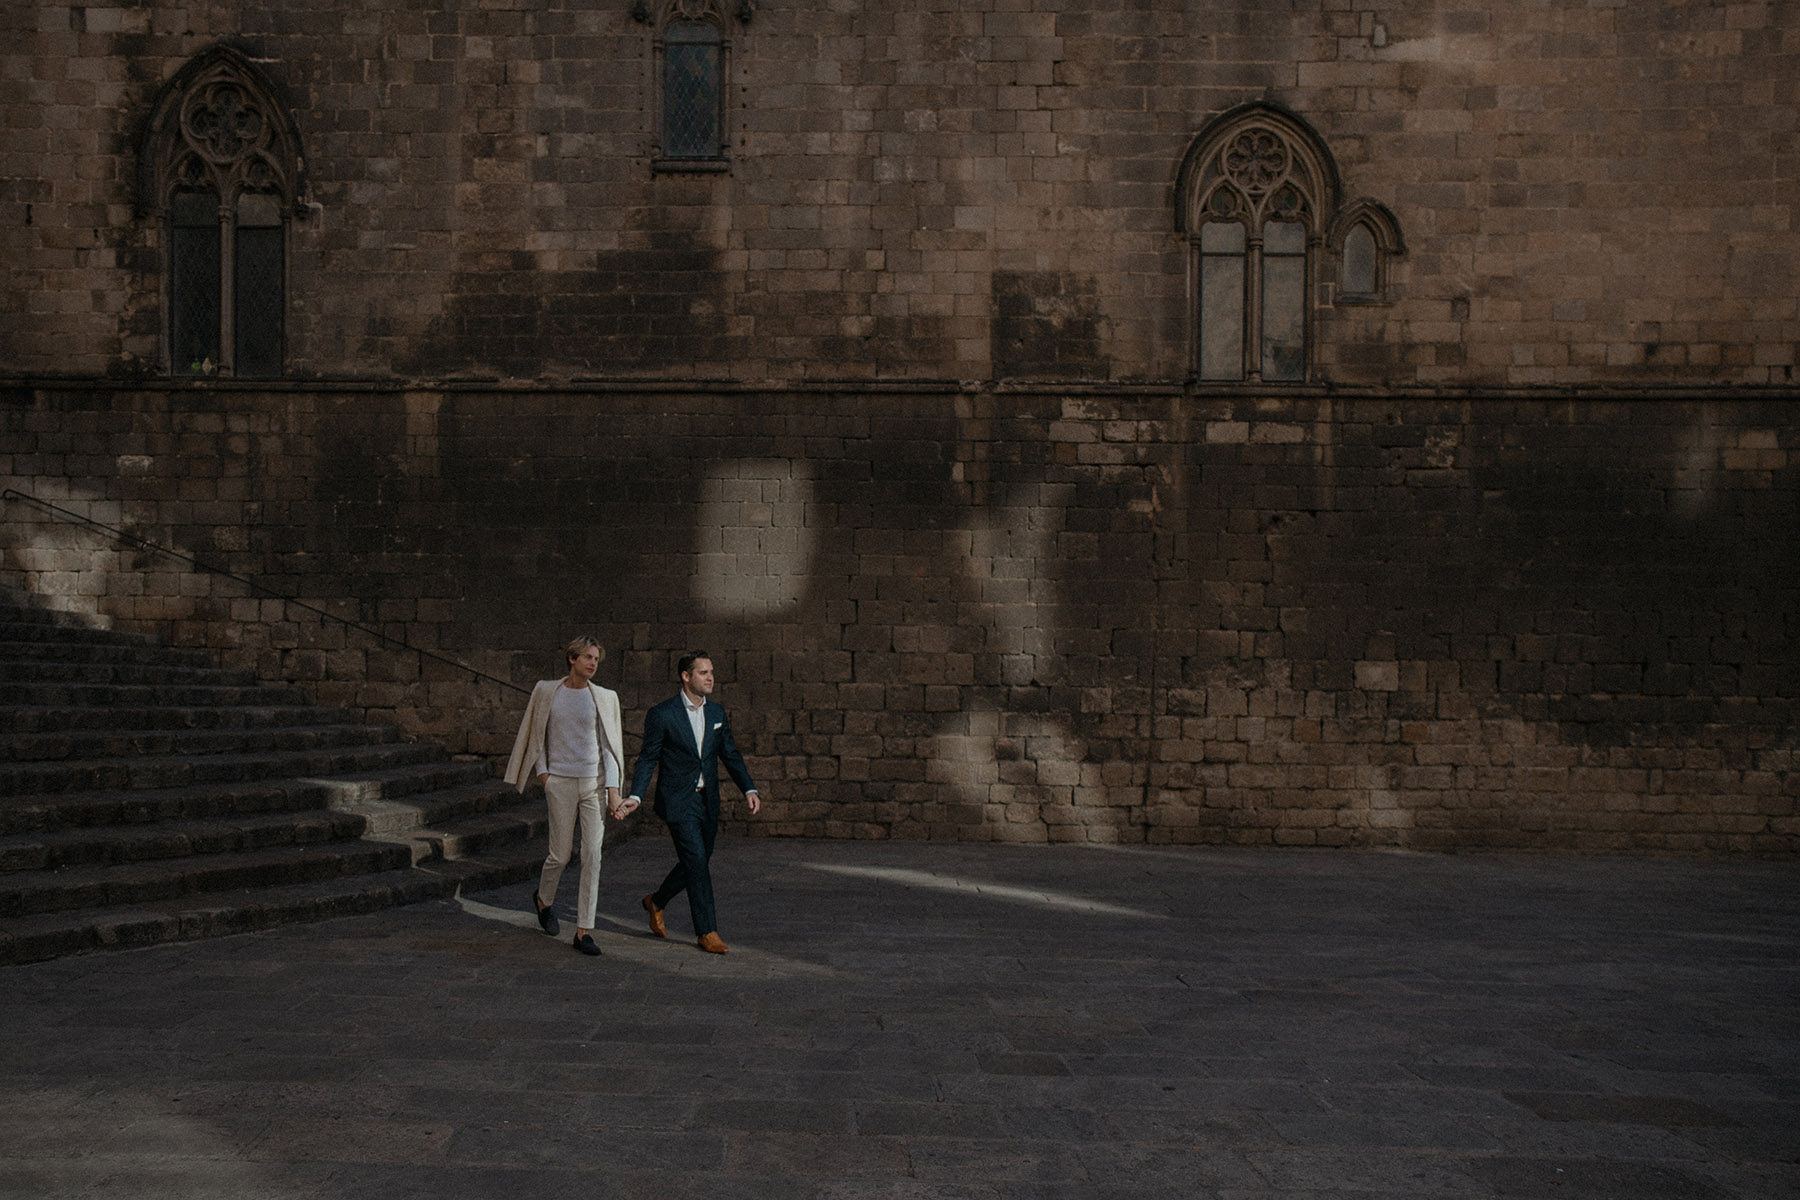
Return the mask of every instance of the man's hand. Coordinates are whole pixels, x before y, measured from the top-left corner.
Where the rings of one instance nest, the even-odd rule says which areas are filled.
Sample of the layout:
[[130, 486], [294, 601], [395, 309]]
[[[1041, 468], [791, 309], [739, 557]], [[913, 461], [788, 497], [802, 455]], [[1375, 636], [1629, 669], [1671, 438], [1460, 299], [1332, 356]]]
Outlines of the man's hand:
[[620, 819], [631, 814], [639, 807], [640, 801], [634, 797], [620, 799], [617, 788], [608, 788], [608, 811], [613, 818]]
[[754, 790], [745, 795], [745, 799], [750, 815], [754, 816], [758, 813], [760, 806], [760, 801], [758, 793]]
[[549, 777], [548, 772], [537, 775], [537, 781], [540, 786], [546, 785]]

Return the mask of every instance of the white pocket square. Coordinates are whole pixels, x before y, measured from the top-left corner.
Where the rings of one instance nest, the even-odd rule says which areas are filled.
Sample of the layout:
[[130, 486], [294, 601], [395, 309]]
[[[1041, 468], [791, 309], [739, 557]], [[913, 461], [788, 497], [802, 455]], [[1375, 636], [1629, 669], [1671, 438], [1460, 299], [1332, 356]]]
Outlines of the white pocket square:
[[715, 731], [722, 728], [722, 722], [716, 723], [712, 727]]

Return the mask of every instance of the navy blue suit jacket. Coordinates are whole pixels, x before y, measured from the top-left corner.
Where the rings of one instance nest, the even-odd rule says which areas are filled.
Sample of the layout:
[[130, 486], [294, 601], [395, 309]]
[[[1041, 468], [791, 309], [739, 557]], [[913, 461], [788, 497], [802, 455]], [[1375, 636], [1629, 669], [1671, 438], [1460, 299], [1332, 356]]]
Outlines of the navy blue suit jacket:
[[[756, 789], [734, 740], [724, 708], [708, 699], [704, 706], [704, 743], [697, 753], [692, 730], [682, 698], [678, 695], [650, 708], [646, 714], [642, 744], [635, 762], [629, 794], [644, 797], [653, 771], [657, 776], [653, 811], [667, 822], [700, 816], [709, 826], [716, 826], [720, 810], [720, 786], [718, 770], [721, 763], [743, 793]], [[696, 780], [703, 782], [703, 788], [696, 789]]]

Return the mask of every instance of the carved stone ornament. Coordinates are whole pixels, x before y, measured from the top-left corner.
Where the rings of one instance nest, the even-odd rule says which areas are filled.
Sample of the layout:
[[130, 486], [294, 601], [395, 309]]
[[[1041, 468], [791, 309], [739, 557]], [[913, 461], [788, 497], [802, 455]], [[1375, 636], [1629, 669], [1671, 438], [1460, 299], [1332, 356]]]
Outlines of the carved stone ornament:
[[[723, 22], [724, 14], [719, 5], [711, 0], [668, 0], [663, 4], [660, 19], [653, 15], [651, 5], [645, 0], [634, 0], [630, 12], [631, 20], [641, 24], [650, 24], [655, 21], [662, 25], [672, 21], [700, 22], [710, 19]], [[755, 0], [739, 0], [732, 13], [740, 23], [750, 24], [756, 12]]]
[[191, 92], [182, 106], [181, 125], [183, 137], [192, 148], [209, 162], [223, 166], [266, 146], [269, 138], [269, 122], [235, 82], [216, 80]]
[[290, 210], [300, 201], [304, 185], [298, 137], [273, 89], [251, 61], [225, 47], [216, 47], [193, 60], [167, 84], [153, 111], [141, 169], [141, 201], [144, 211], [161, 210], [175, 191], [207, 190], [215, 192], [225, 206], [243, 192], [271, 193], [281, 197], [283, 208]]
[[1262, 195], [1274, 188], [1288, 173], [1291, 157], [1287, 146], [1279, 136], [1267, 129], [1249, 129], [1238, 135], [1221, 151], [1221, 168], [1226, 175], [1251, 195]]
[[1304, 223], [1310, 236], [1320, 237], [1339, 200], [1337, 169], [1321, 139], [1300, 118], [1272, 105], [1257, 102], [1221, 115], [1191, 143], [1177, 176], [1177, 231], [1193, 236], [1209, 221], [1229, 220], [1244, 223], [1253, 234], [1267, 220]]

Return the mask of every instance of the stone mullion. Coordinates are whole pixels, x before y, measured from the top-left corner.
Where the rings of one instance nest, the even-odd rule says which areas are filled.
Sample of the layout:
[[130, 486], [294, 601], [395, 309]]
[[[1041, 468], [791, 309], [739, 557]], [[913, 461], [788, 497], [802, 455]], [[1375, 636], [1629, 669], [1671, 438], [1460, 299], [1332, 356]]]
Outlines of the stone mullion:
[[1246, 243], [1245, 266], [1246, 273], [1245, 288], [1244, 350], [1245, 364], [1244, 379], [1258, 383], [1261, 379], [1262, 351], [1262, 312], [1263, 290], [1262, 253], [1263, 241], [1260, 222], [1249, 227]]
[[227, 376], [235, 373], [235, 196], [222, 193], [219, 220], [220, 256], [219, 374]]
[[1320, 306], [1318, 296], [1319, 276], [1324, 268], [1324, 236], [1322, 230], [1309, 229], [1306, 244], [1306, 255], [1303, 266], [1303, 351], [1304, 355], [1303, 380], [1309, 382], [1315, 378], [1316, 366], [1320, 351], [1318, 344], [1319, 326], [1318, 310]]

